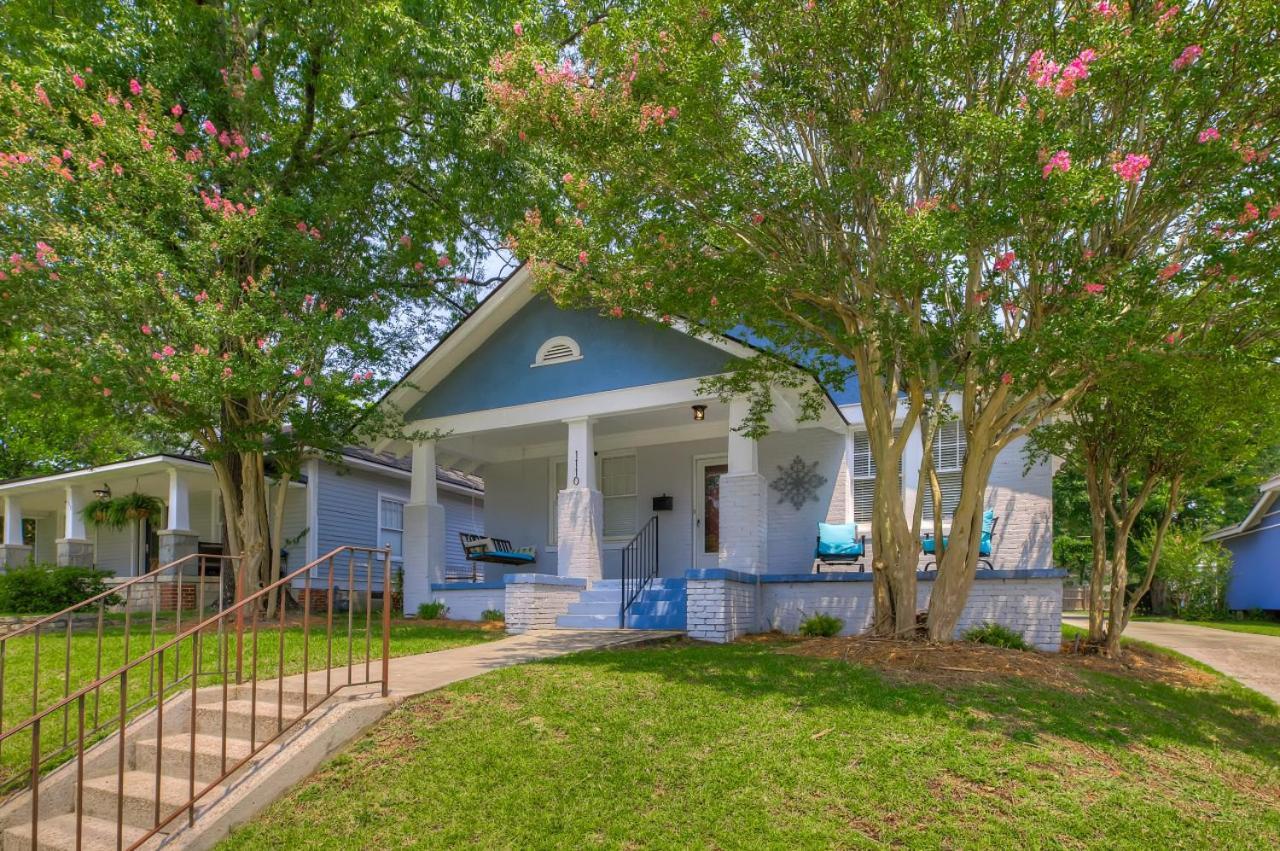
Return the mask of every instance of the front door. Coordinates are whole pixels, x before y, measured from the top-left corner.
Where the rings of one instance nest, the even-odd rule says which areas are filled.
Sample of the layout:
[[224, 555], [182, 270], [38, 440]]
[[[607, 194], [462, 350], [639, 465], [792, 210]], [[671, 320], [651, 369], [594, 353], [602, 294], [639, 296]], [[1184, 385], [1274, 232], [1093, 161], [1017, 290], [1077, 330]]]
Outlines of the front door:
[[693, 560], [695, 568], [713, 568], [719, 566], [720, 538], [720, 477], [728, 471], [727, 456], [712, 456], [695, 459], [693, 498]]

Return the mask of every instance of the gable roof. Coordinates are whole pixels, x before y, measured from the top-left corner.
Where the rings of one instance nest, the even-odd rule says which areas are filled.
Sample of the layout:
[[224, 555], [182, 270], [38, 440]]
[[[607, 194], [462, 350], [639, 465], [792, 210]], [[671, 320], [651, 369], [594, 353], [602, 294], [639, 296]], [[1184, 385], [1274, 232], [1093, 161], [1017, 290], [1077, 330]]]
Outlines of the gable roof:
[[[441, 338], [400, 380], [383, 394], [378, 405], [391, 405], [406, 412], [457, 368], [504, 324], [535, 298], [530, 267], [526, 260], [481, 301], [479, 305]], [[761, 353], [777, 355], [814, 380], [826, 397], [837, 417], [847, 423], [839, 405], [857, 403], [857, 398], [837, 400], [831, 389], [820, 385], [809, 368], [788, 353], [778, 351], [764, 340], [746, 332], [726, 334], [699, 333], [691, 322], [678, 318], [669, 324], [669, 328], [738, 358], [749, 358]]]
[[1204, 540], [1222, 540], [1244, 534], [1255, 528], [1270, 511], [1280, 497], [1280, 475], [1277, 475], [1260, 486], [1261, 495], [1247, 516], [1240, 523], [1216, 531], [1205, 536]]

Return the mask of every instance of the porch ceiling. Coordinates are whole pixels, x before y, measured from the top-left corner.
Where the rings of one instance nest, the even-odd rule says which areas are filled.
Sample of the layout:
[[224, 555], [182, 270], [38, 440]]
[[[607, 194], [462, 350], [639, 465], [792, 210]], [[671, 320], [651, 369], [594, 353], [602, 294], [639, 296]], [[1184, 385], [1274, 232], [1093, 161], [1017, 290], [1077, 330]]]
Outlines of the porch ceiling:
[[[728, 436], [728, 406], [713, 401], [708, 403], [704, 421], [694, 421], [691, 405], [679, 404], [657, 409], [604, 416], [594, 419], [594, 432], [597, 451]], [[492, 462], [561, 455], [566, 452], [567, 426], [562, 422], [555, 421], [448, 436], [437, 442], [437, 453], [441, 463], [449, 464], [465, 459], [483, 462]]]
[[[131, 464], [107, 465], [102, 468], [84, 470], [23, 481], [10, 482], [0, 487], [0, 497], [11, 496], [19, 499], [24, 515], [31, 516], [39, 513], [60, 511], [65, 505], [65, 487], [69, 484], [88, 492], [106, 485], [115, 497], [136, 491], [163, 499], [168, 497], [169, 470], [174, 464], [172, 460], [160, 458]], [[192, 490], [213, 489], [217, 481], [208, 467], [197, 462], [184, 461], [177, 465]]]

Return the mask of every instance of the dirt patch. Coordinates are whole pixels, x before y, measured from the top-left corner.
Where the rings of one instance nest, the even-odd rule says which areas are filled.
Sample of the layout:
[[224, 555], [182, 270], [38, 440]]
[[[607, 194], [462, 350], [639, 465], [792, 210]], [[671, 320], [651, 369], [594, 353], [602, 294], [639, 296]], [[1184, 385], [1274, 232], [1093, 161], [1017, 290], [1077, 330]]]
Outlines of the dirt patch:
[[505, 621], [484, 621], [478, 622], [474, 621], [456, 620], [445, 618], [436, 618], [434, 619], [408, 619], [392, 623], [393, 627], [397, 625], [426, 625], [440, 628], [467, 631], [500, 632], [506, 630]]
[[1204, 687], [1217, 682], [1212, 674], [1187, 665], [1173, 657], [1141, 647], [1127, 648], [1120, 659], [1074, 653], [1072, 643], [1064, 643], [1062, 652], [1057, 654], [1010, 650], [963, 642], [936, 644], [926, 642], [856, 636], [785, 641], [779, 652], [826, 659], [835, 659], [873, 668], [894, 681], [958, 685], [977, 682], [994, 682], [1012, 677], [1026, 678], [1058, 688], [1076, 690], [1084, 687], [1080, 672], [1087, 671], [1114, 674], [1142, 680], [1188, 687]]

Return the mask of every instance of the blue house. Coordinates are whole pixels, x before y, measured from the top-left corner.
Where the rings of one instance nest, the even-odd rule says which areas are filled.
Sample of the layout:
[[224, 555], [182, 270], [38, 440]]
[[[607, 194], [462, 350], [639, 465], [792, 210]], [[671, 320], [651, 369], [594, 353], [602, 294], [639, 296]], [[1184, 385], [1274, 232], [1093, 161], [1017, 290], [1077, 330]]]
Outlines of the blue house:
[[[862, 631], [870, 611], [868, 558], [876, 546], [870, 528], [875, 469], [855, 387], [825, 387], [817, 417], [803, 417], [799, 383], [814, 387], [814, 378], [798, 366], [798, 381], [770, 388], [769, 434], [755, 441], [736, 429], [749, 410], [746, 399], [720, 400], [703, 383], [758, 352], [748, 341], [693, 332], [679, 320], [611, 319], [594, 310], [562, 309], [533, 287], [529, 267], [521, 267], [499, 286], [390, 391], [382, 402], [412, 433], [437, 436], [413, 442], [387, 439], [371, 449], [412, 458], [411, 494], [405, 509], [405, 605], [410, 612], [426, 600], [444, 600], [455, 616], [485, 608], [504, 609], [508, 628], [660, 626], [718, 640], [759, 627], [789, 628], [806, 610], [840, 611], [848, 632]], [[1018, 608], [1006, 620], [1045, 629], [1037, 643], [1056, 647], [1060, 583], [1051, 574], [1052, 471], [1048, 463], [1025, 468], [1021, 440], [1003, 451], [991, 474], [986, 503], [995, 515], [991, 559], [1000, 583], [1025, 579], [1057, 584], [1057, 592], [1009, 586], [987, 598], [990, 605]], [[485, 482], [484, 539], [475, 543], [478, 555], [489, 555], [484, 581], [467, 585], [448, 581], [446, 512], [431, 470], [438, 464], [475, 471]], [[923, 532], [945, 533], [958, 500], [964, 431], [952, 422], [932, 447], [944, 495], [941, 519], [926, 511]], [[815, 573], [815, 541], [821, 523], [853, 531], [862, 562]], [[695, 599], [703, 579], [735, 585], [729, 594], [752, 609], [739, 617], [713, 601], [711, 616], [696, 615]], [[905, 450], [901, 496], [908, 508], [915, 505], [923, 444], [916, 433]], [[1043, 607], [1043, 617], [1021, 617], [1031, 596]], [[995, 609], [974, 612], [974, 618], [1004, 619]]]
[[1219, 541], [1232, 553], [1232, 570], [1226, 597], [1227, 607], [1232, 610], [1250, 610], [1255, 609], [1280, 611], [1280, 474], [1261, 485], [1259, 501], [1240, 523], [1208, 535], [1206, 539]]

